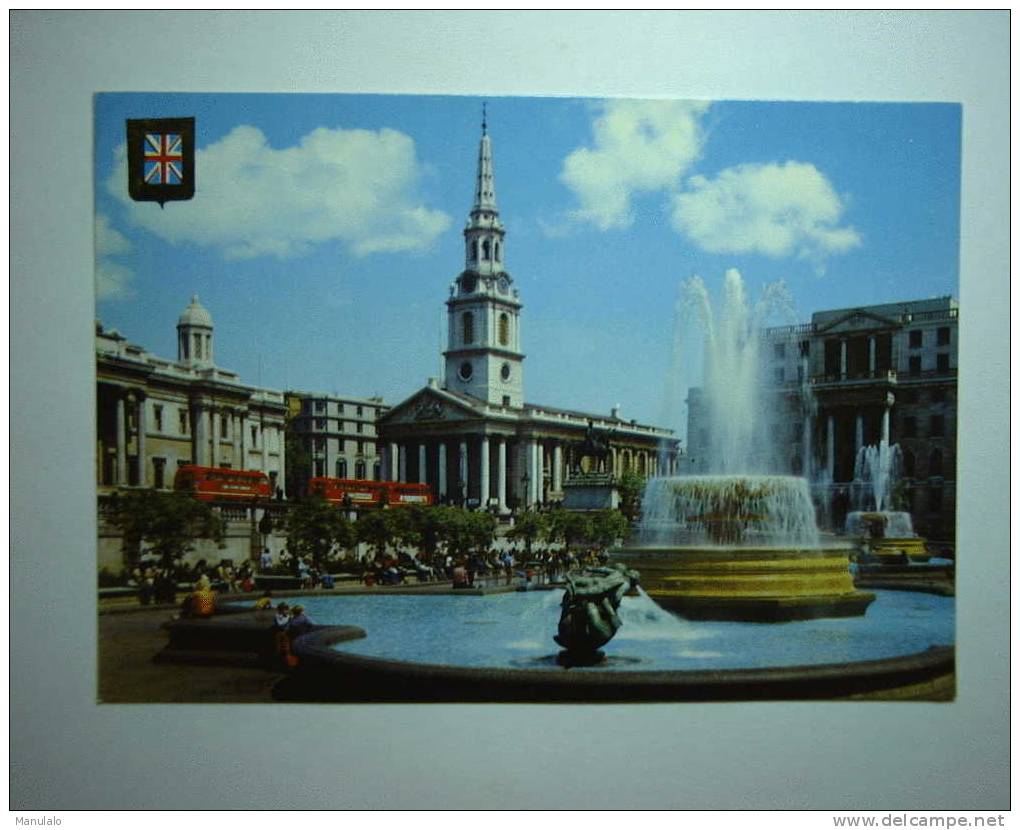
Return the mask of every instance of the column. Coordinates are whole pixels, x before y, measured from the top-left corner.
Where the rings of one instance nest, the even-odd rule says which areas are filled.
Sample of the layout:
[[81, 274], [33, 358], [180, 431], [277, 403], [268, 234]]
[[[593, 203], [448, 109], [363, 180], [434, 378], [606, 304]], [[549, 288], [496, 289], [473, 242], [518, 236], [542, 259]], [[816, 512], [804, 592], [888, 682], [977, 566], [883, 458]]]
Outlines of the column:
[[855, 418], [855, 439], [854, 456], [855, 462], [860, 451], [864, 444], [863, 431], [864, 433], [863, 414], [857, 410]]
[[242, 411], [235, 411], [233, 415], [232, 429], [233, 431], [234, 461], [237, 468], [242, 470], [245, 469], [246, 461], [244, 451], [244, 425]]
[[381, 444], [378, 449], [380, 461], [380, 476], [382, 481], [387, 481], [391, 480], [390, 460], [389, 446], [385, 444]]
[[201, 466], [208, 466], [208, 446], [206, 435], [207, 420], [205, 416], [205, 411], [203, 406], [195, 403], [194, 410], [194, 464]]
[[498, 509], [501, 513], [505, 512], [507, 507], [506, 490], [507, 467], [506, 462], [507, 458], [506, 449], [506, 439], [501, 437], [498, 442], [497, 477], [498, 475], [497, 488]]
[[424, 443], [419, 445], [418, 460], [419, 471], [418, 474], [418, 482], [422, 484], [427, 484], [427, 462], [426, 447]]
[[554, 447], [553, 454], [553, 479], [552, 486], [554, 491], [558, 492], [562, 491], [562, 446], [557, 442]]
[[407, 454], [408, 448], [406, 444], [398, 444], [398, 481], [403, 482], [407, 482]]
[[397, 443], [391, 442], [389, 445], [389, 451], [388, 455], [389, 465], [387, 472], [387, 480], [392, 481], [399, 481], [399, 451]]
[[535, 463], [536, 473], [534, 485], [535, 497], [535, 503], [539, 504], [543, 502], [544, 480], [544, 450], [543, 446], [539, 441], [534, 444], [535, 450]]
[[534, 442], [529, 440], [525, 445], [526, 469], [526, 473], [528, 480], [524, 495], [525, 499], [525, 506], [530, 508], [534, 503], [534, 483], [536, 478], [535, 463], [536, 456]]
[[840, 374], [841, 378], [845, 378], [847, 374], [847, 340], [844, 338], [840, 340]]
[[116, 421], [116, 439], [117, 443], [116, 450], [116, 483], [120, 485], [127, 485], [127, 447], [125, 397], [121, 394], [117, 398]]
[[440, 498], [446, 498], [448, 494], [447, 471], [447, 447], [445, 441], [440, 441], [438, 448], [438, 494]]
[[145, 396], [139, 396], [136, 420], [137, 426], [137, 439], [136, 443], [138, 471], [138, 485], [145, 488], [148, 484], [146, 446], [147, 419], [146, 416], [146, 400]]
[[483, 510], [488, 507], [490, 487], [490, 457], [489, 453], [490, 449], [489, 439], [487, 435], [483, 435], [480, 444], [479, 472], [480, 492], [480, 506]]
[[[286, 497], [286, 445], [285, 434], [282, 427], [276, 431], [279, 438], [279, 473], [277, 479], [277, 487], [282, 491], [283, 497]], [[275, 499], [276, 495], [274, 492], [273, 496]]]
[[827, 417], [826, 451], [827, 455], [827, 468], [831, 481], [835, 482], [835, 426], [833, 414], [829, 413]]
[[868, 337], [869, 349], [869, 362], [868, 366], [870, 375], [873, 376], [876, 370], [876, 339], [874, 335]]
[[[209, 417], [209, 433], [211, 440], [211, 457], [210, 466], [215, 467], [219, 466], [219, 454], [218, 450], [219, 444], [219, 438], [217, 428], [217, 411], [215, 407], [210, 407], [208, 411]], [[266, 453], [265, 448], [265, 436], [263, 433], [263, 448], [262, 453], [264, 463]], [[265, 471], [266, 464], [262, 463], [262, 470]]]
[[881, 430], [881, 442], [888, 446], [890, 438], [890, 413], [894, 400], [892, 393], [888, 393], [886, 399], [886, 403], [882, 413]]
[[466, 441], [462, 440], [459, 445], [458, 467], [459, 479], [459, 490], [455, 495], [459, 502], [467, 501], [468, 493], [468, 446]]

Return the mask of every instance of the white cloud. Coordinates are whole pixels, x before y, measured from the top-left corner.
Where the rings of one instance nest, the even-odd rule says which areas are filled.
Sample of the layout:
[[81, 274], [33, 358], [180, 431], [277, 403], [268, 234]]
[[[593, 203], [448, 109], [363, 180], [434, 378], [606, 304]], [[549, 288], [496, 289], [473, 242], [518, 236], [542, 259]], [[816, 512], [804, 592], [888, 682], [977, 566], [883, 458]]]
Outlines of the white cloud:
[[577, 195], [580, 207], [571, 213], [572, 219], [594, 223], [601, 230], [627, 227], [632, 223], [631, 198], [636, 193], [675, 188], [679, 178], [700, 155], [703, 140], [699, 120], [710, 104], [703, 102], [647, 101], [621, 100], [606, 102], [601, 115], [592, 123], [594, 146], [575, 149], [566, 159], [559, 179]]
[[126, 149], [120, 146], [117, 166], [107, 188], [124, 203], [133, 222], [173, 243], [191, 243], [216, 248], [227, 258], [249, 258], [267, 255], [286, 258], [304, 254], [317, 244], [337, 240], [349, 246], [358, 256], [378, 252], [406, 252], [424, 250], [451, 224], [447, 214], [422, 206], [417, 192], [421, 171], [412, 138], [388, 128], [377, 131], [317, 128], [292, 147], [273, 149], [259, 128], [239, 125], [217, 143], [196, 151], [196, 194], [190, 202], [170, 202], [161, 210], [153, 204], [132, 202], [126, 192]]
[[820, 267], [826, 256], [845, 252], [861, 244], [860, 236], [853, 227], [839, 225], [845, 206], [826, 177], [810, 163], [790, 161], [783, 164], [747, 164], [725, 169], [712, 179], [701, 176], [691, 177], [685, 190], [674, 195], [672, 220], [674, 227], [708, 252], [730, 254], [761, 254], [772, 257], [795, 257], [810, 260]]
[[95, 283], [97, 298], [102, 300], [127, 298], [133, 295], [130, 285], [133, 275], [131, 269], [111, 258], [128, 253], [131, 249], [131, 242], [111, 225], [107, 216], [98, 213], [95, 220]]

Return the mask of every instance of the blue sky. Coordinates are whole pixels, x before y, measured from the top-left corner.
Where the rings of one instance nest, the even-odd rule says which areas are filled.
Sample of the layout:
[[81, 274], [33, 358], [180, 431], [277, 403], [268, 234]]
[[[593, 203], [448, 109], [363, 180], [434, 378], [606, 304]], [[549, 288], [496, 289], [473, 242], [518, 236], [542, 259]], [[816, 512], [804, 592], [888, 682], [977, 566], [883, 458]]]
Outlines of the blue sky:
[[[716, 292], [727, 268], [739, 269], [753, 297], [768, 283], [785, 280], [801, 321], [816, 310], [958, 294], [960, 142], [960, 107], [949, 104], [893, 104], [639, 101], [556, 98], [492, 98], [488, 103], [498, 202], [507, 232], [505, 261], [521, 293], [527, 401], [604, 413], [619, 402], [626, 417], [681, 429], [685, 413], [666, 403], [678, 285], [696, 273]], [[156, 354], [174, 356], [176, 318], [195, 292], [216, 320], [216, 363], [266, 387], [383, 397], [395, 404], [439, 373], [448, 284], [463, 267], [462, 228], [472, 201], [482, 98], [428, 96], [107, 94], [96, 97], [97, 317]], [[125, 118], [195, 116], [198, 156], [195, 199], [164, 206], [129, 201], [124, 163]], [[686, 367], [685, 378], [697, 381], [697, 367]]]

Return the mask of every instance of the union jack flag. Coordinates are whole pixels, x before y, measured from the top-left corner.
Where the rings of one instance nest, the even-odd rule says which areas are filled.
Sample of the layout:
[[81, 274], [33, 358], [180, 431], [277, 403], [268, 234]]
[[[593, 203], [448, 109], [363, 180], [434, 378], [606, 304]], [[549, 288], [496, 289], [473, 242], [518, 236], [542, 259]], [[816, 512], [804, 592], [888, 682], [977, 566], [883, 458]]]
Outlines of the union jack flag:
[[183, 151], [181, 135], [169, 133], [159, 134], [146, 133], [144, 140], [144, 180], [146, 184], [179, 185], [183, 182]]
[[126, 120], [128, 159], [128, 188], [131, 198], [138, 201], [157, 201], [162, 207], [165, 202], [191, 199], [195, 192], [195, 120], [192, 116], [180, 118], [132, 119]]

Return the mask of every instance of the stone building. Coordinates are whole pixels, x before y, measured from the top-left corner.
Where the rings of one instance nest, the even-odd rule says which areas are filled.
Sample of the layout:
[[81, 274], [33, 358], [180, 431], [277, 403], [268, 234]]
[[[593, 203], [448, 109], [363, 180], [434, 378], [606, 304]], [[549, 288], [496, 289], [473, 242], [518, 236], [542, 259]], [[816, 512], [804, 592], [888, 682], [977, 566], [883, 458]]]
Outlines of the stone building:
[[297, 478], [303, 486], [311, 476], [380, 480], [381, 464], [377, 443], [376, 420], [390, 408], [380, 397], [363, 398], [332, 396], [319, 393], [287, 392], [287, 400], [289, 416], [288, 434], [301, 445], [307, 459], [306, 469], [299, 470]]
[[592, 434], [607, 445], [605, 456], [599, 464], [604, 473], [619, 475], [629, 469], [646, 476], [674, 471], [679, 447], [672, 431], [621, 419], [618, 408], [601, 415], [525, 402], [521, 296], [506, 266], [505, 229], [496, 203], [492, 145], [483, 122], [477, 165], [474, 201], [465, 230], [465, 267], [450, 286], [447, 307], [448, 331], [444, 379], [430, 379], [426, 386], [384, 414], [379, 421], [382, 478], [431, 484], [439, 499], [504, 513], [516, 506], [529, 507], [562, 500], [567, 474], [580, 467], [588, 468], [596, 462], [581, 458], [580, 445]]
[[283, 486], [285, 401], [282, 393], [243, 384], [236, 373], [214, 366], [213, 321], [209, 313], [194, 296], [178, 321], [178, 352], [176, 360], [159, 357], [128, 341], [122, 334], [96, 325], [97, 376], [97, 482], [100, 492], [116, 487], [131, 486], [172, 489], [177, 467], [187, 464], [257, 470], [267, 473], [275, 489]]
[[[810, 477], [836, 528], [851, 505], [856, 462], [861, 448], [884, 440], [900, 447], [901, 455], [900, 497], [905, 501], [919, 533], [938, 539], [952, 540], [955, 531], [957, 402], [958, 303], [950, 297], [815, 312], [808, 324], [765, 329], [762, 337], [764, 383], [782, 402], [773, 408], [774, 428], [787, 471]], [[701, 407], [700, 390], [690, 389], [688, 446], [691, 457], [698, 457], [706, 446], [709, 427]]]

